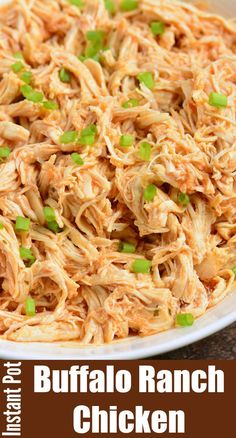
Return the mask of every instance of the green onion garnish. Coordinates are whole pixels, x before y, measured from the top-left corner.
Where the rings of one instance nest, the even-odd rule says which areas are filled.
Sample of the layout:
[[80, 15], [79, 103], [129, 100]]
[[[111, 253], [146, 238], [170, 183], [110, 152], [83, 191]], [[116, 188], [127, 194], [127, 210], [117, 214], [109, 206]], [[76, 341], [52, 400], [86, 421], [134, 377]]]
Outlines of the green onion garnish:
[[36, 260], [31, 251], [31, 249], [23, 247], [20, 247], [20, 255], [21, 259], [25, 261], [30, 262], [29, 265], [31, 266], [35, 261]]
[[236, 277], [236, 267], [235, 265], [232, 269], [232, 271]]
[[145, 189], [143, 194], [144, 200], [149, 202], [153, 201], [155, 197], [157, 192], [157, 187], [153, 184], [149, 184], [151, 185], [148, 185]]
[[148, 89], [153, 90], [155, 87], [155, 82], [152, 73], [148, 72], [143, 72], [139, 74], [138, 73], [137, 79], [138, 77], [139, 82], [145, 85]]
[[30, 225], [30, 219], [20, 216], [19, 215], [16, 219], [15, 227], [16, 231], [29, 231]]
[[26, 71], [22, 73], [20, 77], [22, 81], [29, 85], [31, 81], [32, 77], [32, 73], [30, 71]]
[[19, 61], [15, 63], [11, 66], [11, 67], [13, 71], [13, 72], [17, 73], [19, 72], [24, 68], [24, 64], [20, 61]]
[[139, 104], [139, 103], [138, 99], [131, 99], [127, 101], [122, 104], [122, 107], [126, 109], [138, 106]]
[[48, 223], [47, 221], [47, 225], [48, 229], [49, 229], [55, 233], [55, 234], [60, 232], [61, 230], [57, 222], [55, 221], [49, 221]]
[[71, 5], [76, 6], [80, 8], [82, 8], [84, 5], [84, 1], [82, 0], [67, 0]]
[[85, 163], [84, 162], [81, 156], [79, 155], [81, 154], [76, 153], [72, 153], [71, 155], [71, 159], [75, 162], [74, 163], [80, 166], [81, 166]]
[[91, 30], [86, 33], [86, 37], [88, 41], [95, 43], [103, 43], [105, 36], [105, 32], [101, 30]]
[[179, 192], [178, 198], [178, 202], [185, 207], [189, 204], [190, 200], [189, 196], [185, 193], [181, 192], [180, 194]]
[[226, 108], [228, 104], [228, 99], [226, 95], [221, 94], [213, 92], [212, 92], [209, 97], [209, 105], [213, 106], [217, 108]]
[[8, 158], [11, 152], [11, 149], [8, 147], [0, 147], [0, 159]]
[[140, 158], [144, 160], [149, 161], [151, 156], [151, 144], [147, 142], [142, 142], [139, 148], [138, 154]]
[[127, 242], [120, 242], [119, 251], [122, 253], [135, 253], [136, 249], [136, 246], [134, 244]]
[[54, 209], [51, 207], [47, 206], [43, 208], [43, 211], [45, 219], [48, 222], [55, 221], [56, 219], [56, 217]]
[[133, 272], [137, 273], [148, 274], [150, 273], [150, 269], [151, 269], [152, 262], [146, 259], [138, 259], [134, 261], [131, 267]]
[[22, 94], [26, 99], [35, 103], [39, 103], [43, 101], [43, 97], [44, 99], [43, 93], [36, 91], [34, 91], [30, 85], [24, 84], [26, 85], [21, 86], [21, 92]]
[[132, 11], [138, 8], [138, 1], [136, 0], [122, 0], [120, 7], [122, 12], [127, 12]]
[[71, 80], [71, 75], [69, 71], [64, 68], [61, 68], [59, 72], [59, 76], [60, 80], [64, 83], [69, 83]]
[[161, 35], [165, 32], [165, 24], [162, 22], [152, 22], [150, 26], [153, 34], [154, 36]]
[[36, 307], [35, 300], [31, 298], [27, 298], [26, 300], [25, 307], [26, 315], [29, 316], [35, 316], [36, 312]]
[[66, 144], [75, 143], [78, 137], [78, 132], [76, 131], [67, 131], [65, 132], [60, 137], [59, 142], [62, 144]]
[[48, 110], [57, 110], [59, 108], [57, 103], [53, 101], [47, 101], [43, 102], [43, 107]]
[[111, 15], [115, 14], [116, 8], [115, 9], [115, 4], [113, 0], [104, 0], [104, 4], [106, 9]]
[[133, 145], [134, 140], [134, 136], [130, 135], [122, 135], [120, 138], [120, 146], [123, 147], [129, 147]]
[[4, 226], [2, 222], [0, 222], [0, 230], [4, 229]]
[[13, 57], [16, 59], [24, 60], [24, 58], [22, 52], [19, 51], [15, 53], [14, 52]]
[[78, 143], [82, 145], [93, 145], [95, 142], [97, 132], [97, 128], [96, 125], [92, 124], [93, 125], [89, 125], [86, 129], [85, 127], [81, 132], [80, 139], [79, 137]]
[[177, 314], [176, 319], [176, 323], [181, 326], [192, 326], [194, 322], [194, 318], [192, 314], [190, 313], [179, 313], [181, 314]]

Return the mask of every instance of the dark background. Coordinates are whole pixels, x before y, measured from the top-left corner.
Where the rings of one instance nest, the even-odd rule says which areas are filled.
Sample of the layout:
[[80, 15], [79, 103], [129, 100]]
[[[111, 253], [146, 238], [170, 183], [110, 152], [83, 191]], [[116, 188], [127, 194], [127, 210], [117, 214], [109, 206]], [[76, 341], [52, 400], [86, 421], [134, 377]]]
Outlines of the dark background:
[[172, 352], [159, 356], [152, 357], [155, 359], [171, 359], [175, 360], [188, 359], [206, 359], [215, 359], [213, 360], [221, 359], [223, 360], [236, 359], [236, 323], [223, 330], [201, 341], [195, 343], [188, 346]]

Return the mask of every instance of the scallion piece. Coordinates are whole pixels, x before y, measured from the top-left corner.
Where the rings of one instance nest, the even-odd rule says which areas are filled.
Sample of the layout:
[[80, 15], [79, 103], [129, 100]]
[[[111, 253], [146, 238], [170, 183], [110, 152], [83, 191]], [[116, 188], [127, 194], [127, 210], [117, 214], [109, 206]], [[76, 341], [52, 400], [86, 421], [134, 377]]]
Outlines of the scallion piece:
[[138, 99], [131, 99], [127, 101], [122, 104], [122, 107], [126, 109], [135, 107], [139, 105], [139, 103]]
[[11, 66], [11, 67], [13, 71], [13, 72], [17, 73], [19, 72], [24, 68], [24, 64], [20, 61], [19, 61], [15, 63]]
[[136, 246], [134, 244], [127, 242], [120, 242], [119, 251], [122, 253], [135, 253], [136, 249]]
[[139, 150], [138, 154], [140, 158], [146, 161], [149, 161], [151, 156], [151, 144], [147, 142], [142, 142], [139, 148]]
[[72, 153], [71, 155], [71, 159], [75, 162], [74, 163], [80, 166], [81, 166], [85, 163], [84, 162], [81, 156], [79, 155], [81, 154], [76, 153]]
[[132, 146], [134, 142], [134, 136], [130, 135], [122, 135], [120, 138], [120, 146], [122, 147], [126, 147], [124, 148]]
[[86, 35], [87, 40], [95, 44], [97, 43], [101, 43], [102, 44], [104, 40], [105, 36], [105, 32], [101, 30], [91, 30], [87, 32]]
[[0, 147], [0, 160], [3, 159], [8, 158], [11, 152], [11, 149], [10, 148], [6, 146], [7, 147]]
[[148, 72], [143, 72], [139, 74], [138, 73], [137, 79], [138, 77], [139, 82], [145, 85], [148, 89], [153, 90], [155, 87], [155, 82], [152, 73]]
[[185, 207], [189, 204], [190, 200], [189, 196], [185, 193], [181, 192], [180, 194], [179, 192], [178, 198], [178, 202]]
[[82, 145], [92, 145], [94, 144], [96, 139], [97, 129], [96, 125], [92, 124], [93, 125], [89, 125], [86, 129], [85, 127], [81, 132], [80, 139], [79, 137], [78, 143]]
[[34, 91], [30, 85], [29, 85], [26, 84], [21, 86], [21, 92], [22, 94], [25, 98], [26, 99], [35, 103], [39, 103], [42, 102], [44, 97], [42, 93], [38, 91]]
[[20, 255], [21, 259], [25, 261], [30, 262], [29, 265], [31, 266], [35, 261], [36, 260], [31, 251], [31, 249], [23, 247], [20, 247]]
[[83, 129], [82, 128], [81, 135], [82, 137], [85, 136], [93, 134], [93, 135], [97, 134], [97, 128], [95, 124], [92, 124], [87, 127]]
[[165, 25], [164, 23], [159, 21], [160, 22], [152, 22], [150, 26], [151, 28], [151, 30], [154, 36], [162, 35], [165, 31]]
[[184, 327], [188, 326], [192, 326], [194, 322], [194, 318], [192, 314], [190, 313], [179, 313], [181, 314], [177, 314], [176, 319], [176, 323], [181, 326]]
[[80, 8], [84, 7], [84, 3], [85, 4], [83, 0], [67, 0], [71, 5], [76, 6], [79, 8]]
[[19, 215], [16, 219], [15, 227], [16, 231], [29, 231], [30, 225], [30, 219], [20, 216]]
[[69, 71], [64, 68], [61, 68], [59, 72], [59, 76], [60, 80], [64, 83], [70, 83], [71, 79], [71, 75]]
[[212, 92], [209, 97], [209, 105], [210, 105], [217, 108], [226, 108], [228, 104], [228, 99], [226, 95], [213, 92]]
[[104, 0], [105, 9], [109, 12], [110, 15], [114, 15], [116, 10], [114, 1], [112, 0]]
[[66, 144], [75, 143], [78, 137], [78, 132], [76, 131], [67, 131], [63, 134], [61, 135], [59, 140], [61, 144]]
[[32, 77], [32, 73], [29, 71], [24, 71], [21, 75], [20, 77], [22, 81], [26, 83], [28, 85], [30, 84]]
[[57, 110], [59, 108], [57, 103], [53, 101], [47, 101], [43, 102], [43, 107], [48, 110]]
[[26, 299], [25, 307], [26, 315], [29, 316], [35, 316], [36, 312], [36, 307], [35, 300], [29, 297], [29, 298]]
[[148, 274], [150, 273], [150, 269], [151, 269], [152, 262], [146, 259], [138, 259], [133, 262], [131, 267], [133, 272], [137, 273]]
[[60, 232], [61, 230], [57, 222], [55, 221], [51, 221], [47, 222], [47, 227], [56, 234]]
[[145, 201], [149, 202], [153, 201], [155, 197], [157, 192], [157, 187], [153, 184], [151, 184], [147, 186], [144, 191], [143, 196]]
[[236, 267], [235, 265], [232, 269], [232, 271], [236, 277]]
[[138, 1], [136, 0], [122, 0], [120, 7], [122, 12], [129, 12], [134, 10], [138, 8]]
[[2, 222], [0, 222], [0, 230], [4, 229], [4, 226]]
[[56, 221], [56, 217], [54, 209], [51, 207], [47, 206], [43, 208], [43, 210], [44, 216], [46, 221], [49, 222]]

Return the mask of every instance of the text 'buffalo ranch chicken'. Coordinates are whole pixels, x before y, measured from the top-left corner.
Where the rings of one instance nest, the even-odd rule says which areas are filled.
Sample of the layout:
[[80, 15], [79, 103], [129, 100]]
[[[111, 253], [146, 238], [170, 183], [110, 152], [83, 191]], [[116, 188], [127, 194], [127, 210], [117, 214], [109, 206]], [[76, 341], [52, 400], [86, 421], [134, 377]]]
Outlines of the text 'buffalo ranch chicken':
[[236, 28], [234, 19], [229, 21], [188, 4], [173, 0], [18, 0], [0, 10], [0, 265], [1, 290], [0, 297], [0, 328], [2, 337], [16, 341], [55, 341], [72, 340], [100, 344], [135, 334], [145, 336], [178, 326], [192, 325], [195, 319], [233, 290], [236, 271]]

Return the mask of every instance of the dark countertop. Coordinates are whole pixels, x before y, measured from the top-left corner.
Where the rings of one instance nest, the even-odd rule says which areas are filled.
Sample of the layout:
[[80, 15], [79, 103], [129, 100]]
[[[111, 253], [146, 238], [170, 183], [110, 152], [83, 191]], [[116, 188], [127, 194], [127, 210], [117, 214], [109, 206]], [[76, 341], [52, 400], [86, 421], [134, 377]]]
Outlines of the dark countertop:
[[219, 359], [226, 360], [232, 359], [236, 359], [236, 323], [223, 330], [205, 339], [175, 351], [162, 355], [151, 358], [154, 359], [165, 359], [169, 360], [194, 359], [211, 359], [215, 360]]

